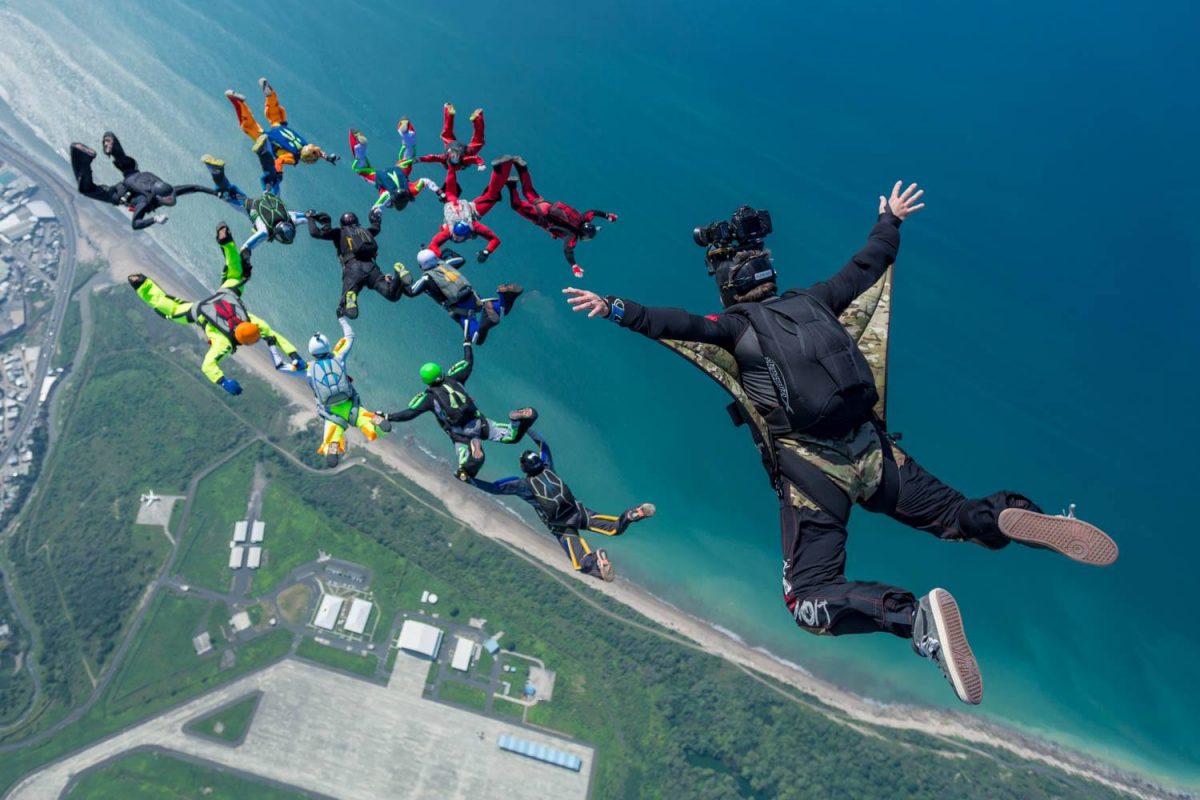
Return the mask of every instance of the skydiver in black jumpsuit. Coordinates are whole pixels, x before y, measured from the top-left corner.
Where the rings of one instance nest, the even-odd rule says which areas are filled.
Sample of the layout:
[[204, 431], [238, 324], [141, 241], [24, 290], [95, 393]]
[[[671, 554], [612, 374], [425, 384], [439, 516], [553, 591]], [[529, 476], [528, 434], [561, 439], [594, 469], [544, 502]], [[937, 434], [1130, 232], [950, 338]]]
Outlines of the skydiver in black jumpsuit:
[[607, 536], [620, 536], [631, 523], [651, 517], [656, 513], [654, 504], [643, 503], [616, 516], [598, 514], [581, 503], [553, 468], [553, 458], [547, 443], [531, 430], [528, 435], [540, 448], [540, 453], [525, 451], [519, 459], [524, 476], [514, 476], [491, 482], [472, 477], [468, 482], [491, 494], [517, 496], [529, 503], [556, 538], [571, 561], [575, 570], [608, 581], [615, 579], [614, 571], [604, 549], [592, 550], [580, 534], [581, 528]]
[[79, 142], [72, 143], [70, 151], [72, 166], [80, 193], [90, 198], [116, 206], [127, 206], [133, 215], [131, 225], [134, 230], [141, 230], [157, 223], [165, 223], [168, 219], [165, 214], [151, 214], [162, 206], [175, 206], [178, 197], [193, 193], [216, 195], [216, 191], [208, 187], [192, 184], [173, 186], [152, 173], [139, 170], [137, 162], [126, 154], [115, 134], [106, 131], [102, 139], [103, 150], [123, 176], [122, 182], [112, 185], [95, 184], [91, 167], [97, 152]]

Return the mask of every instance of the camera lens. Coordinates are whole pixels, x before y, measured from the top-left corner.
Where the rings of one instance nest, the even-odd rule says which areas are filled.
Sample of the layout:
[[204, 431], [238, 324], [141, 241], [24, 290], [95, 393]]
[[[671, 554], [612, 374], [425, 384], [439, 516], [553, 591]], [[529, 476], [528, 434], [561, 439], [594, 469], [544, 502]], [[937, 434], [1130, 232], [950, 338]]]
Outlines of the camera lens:
[[704, 247], [709, 244], [707, 227], [697, 227], [693, 229], [693, 240], [697, 246]]

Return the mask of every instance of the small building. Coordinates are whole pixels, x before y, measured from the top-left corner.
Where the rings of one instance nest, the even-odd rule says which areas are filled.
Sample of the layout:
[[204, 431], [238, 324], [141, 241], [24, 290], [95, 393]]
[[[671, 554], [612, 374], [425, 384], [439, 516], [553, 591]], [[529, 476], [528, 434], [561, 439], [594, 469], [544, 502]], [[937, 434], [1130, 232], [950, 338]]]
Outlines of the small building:
[[249, 629], [252, 625], [250, 617], [247, 611], [243, 610], [233, 615], [230, 620], [230, 624], [233, 628], [235, 632], [241, 632]]
[[202, 656], [213, 649], [210, 633], [206, 631], [193, 638], [192, 642], [197, 656]]
[[250, 539], [251, 543], [260, 543], [264, 541], [265, 527], [265, 523], [257, 520], [253, 524]]
[[230, 548], [229, 568], [234, 569], [238, 569], [242, 567], [245, 547], [235, 545]]
[[470, 667], [472, 654], [474, 649], [474, 642], [468, 639], [462, 637], [458, 637], [450, 665], [452, 669], [464, 672], [468, 671]]
[[247, 562], [246, 566], [250, 569], [258, 569], [261, 564], [262, 548], [257, 546], [251, 546], [247, 548]]
[[358, 634], [363, 634], [369, 619], [373, 606], [371, 602], [358, 598], [354, 598], [349, 608], [344, 626], [344, 630]]
[[498, 740], [498, 746], [503, 750], [577, 772], [581, 770], [582, 764], [582, 759], [575, 755], [556, 748], [522, 739], [506, 733], [500, 736]]
[[413, 620], [405, 620], [397, 644], [399, 648], [416, 655], [424, 656], [432, 660], [437, 658], [443, 638], [443, 631], [437, 627]]
[[500, 647], [497, 641], [493, 638], [489, 638], [483, 642], [483, 646], [490, 655], [494, 656], [499, 653]]
[[245, 543], [247, 540], [247, 536], [248, 522], [243, 520], [235, 523], [233, 541], [236, 543]]
[[324, 594], [322, 598], [313, 624], [317, 627], [328, 630], [333, 630], [339, 616], [343, 603], [343, 598], [332, 595]]
[[40, 221], [55, 219], [55, 215], [50, 205], [42, 200], [31, 200], [25, 206], [33, 216]]

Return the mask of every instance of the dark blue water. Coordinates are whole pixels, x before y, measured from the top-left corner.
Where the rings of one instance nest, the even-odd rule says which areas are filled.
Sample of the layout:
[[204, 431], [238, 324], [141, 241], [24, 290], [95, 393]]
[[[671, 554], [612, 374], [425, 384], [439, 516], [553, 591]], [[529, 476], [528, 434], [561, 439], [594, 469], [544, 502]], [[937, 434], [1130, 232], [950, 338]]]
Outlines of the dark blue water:
[[[175, 164], [163, 174], [203, 179], [198, 154], [218, 151], [251, 183], [254, 163], [221, 90], [238, 87], [256, 100], [258, 75], [270, 75], [299, 130], [343, 155], [348, 125], [367, 131], [377, 161], [396, 149], [395, 119], [410, 115], [425, 149], [435, 147], [442, 101], [455, 101], [463, 121], [476, 104], [488, 109], [488, 156], [524, 153], [544, 195], [622, 215], [579, 251], [588, 288], [708, 312], [718, 307], [690, 228], [725, 216], [741, 202], [771, 209], [777, 230], [770, 242], [786, 282], [802, 286], [828, 276], [862, 243], [878, 199], [899, 178], [926, 185], [928, 208], [906, 224], [896, 279], [889, 416], [914, 458], [968, 494], [1020, 489], [1055, 511], [1070, 502], [1120, 540], [1121, 560], [1105, 571], [1016, 547], [997, 553], [941, 542], [862, 512], [854, 519], [847, 572], [924, 591], [941, 584], [959, 597], [987, 681], [984, 713], [1182, 782], [1200, 782], [1199, 695], [1192, 685], [1200, 649], [1194, 618], [1197, 542], [1192, 510], [1196, 479], [1197, 237], [1197, 9], [1180, 1], [1136, 9], [1117, 2], [887, 5], [662, 3], [454, 5], [307, 4], [293, 16], [222, 2], [202, 14], [184, 3], [138, 3], [96, 20], [89, 4], [12, 3], [4, 28], [21, 32], [1, 61], [10, 100], [60, 145], [116, 127], [131, 150]], [[620, 570], [679, 605], [807, 667], [884, 700], [954, 703], [937, 673], [890, 636], [820, 639], [797, 632], [780, 602], [775, 501], [745, 434], [728, 426], [719, 389], [666, 350], [605, 323], [572, 318], [557, 293], [570, 279], [558, 245], [501, 206], [487, 220], [505, 242], [486, 267], [469, 267], [480, 287], [517, 279], [531, 290], [484, 351], [473, 387], [486, 411], [536, 403], [564, 474], [587, 502], [607, 509], [653, 499], [661, 515], [611, 547]], [[359, 383], [372, 405], [402, 404], [414, 390], [419, 363], [456, 356], [454, 329], [426, 300], [390, 308], [368, 297], [360, 324]], [[298, 342], [317, 326], [333, 330], [339, 271], [325, 244], [302, 243], [261, 253], [250, 298]], [[373, 195], [344, 165], [295, 169], [286, 178], [285, 197], [292, 206], [365, 211]], [[161, 240], [182, 249], [199, 275], [215, 270], [210, 227], [225, 211], [197, 201], [178, 207]], [[409, 259], [436, 228], [440, 209], [425, 198], [385, 223], [384, 257]], [[430, 421], [414, 426], [434, 447], [445, 447]], [[500, 473], [511, 454], [496, 450], [491, 464]], [[465, 172], [468, 189], [481, 189], [485, 176]], [[49, 31], [40, 48], [24, 40]]]

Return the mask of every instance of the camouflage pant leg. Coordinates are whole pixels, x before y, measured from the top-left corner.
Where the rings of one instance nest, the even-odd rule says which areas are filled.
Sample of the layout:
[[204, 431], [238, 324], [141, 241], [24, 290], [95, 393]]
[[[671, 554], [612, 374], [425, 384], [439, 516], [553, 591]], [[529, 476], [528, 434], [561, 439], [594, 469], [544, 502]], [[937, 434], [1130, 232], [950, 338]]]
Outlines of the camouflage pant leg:
[[777, 440], [783, 472], [780, 480], [784, 599], [797, 624], [809, 632], [836, 635], [882, 631], [909, 637], [913, 595], [901, 588], [873, 582], [847, 581], [844, 573], [848, 515], [842, 509], [826, 510], [804, 488], [811, 475], [788, 475], [787, 463], [796, 456], [813, 465], [854, 503], [872, 498], [883, 480], [885, 445], [873, 424], [866, 424], [840, 440], [795, 436]]

